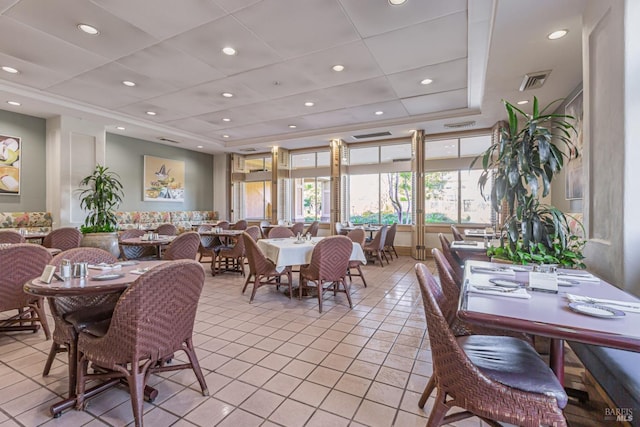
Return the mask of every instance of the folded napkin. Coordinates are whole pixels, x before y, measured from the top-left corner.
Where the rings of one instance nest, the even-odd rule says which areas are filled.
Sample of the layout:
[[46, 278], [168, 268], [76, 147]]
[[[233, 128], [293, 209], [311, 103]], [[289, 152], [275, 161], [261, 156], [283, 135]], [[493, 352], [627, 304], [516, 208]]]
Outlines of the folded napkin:
[[141, 275], [149, 271], [149, 268], [138, 268], [140, 269], [135, 269], [130, 271], [131, 274], [140, 275]]
[[513, 277], [515, 276], [515, 271], [507, 267], [491, 267], [475, 266], [471, 266], [471, 273], [485, 274], [496, 275], [501, 275]]
[[473, 276], [469, 279], [468, 286], [469, 292], [490, 295], [524, 299], [530, 299], [531, 295], [527, 292], [525, 288], [515, 288], [501, 287], [494, 284], [486, 277]]
[[451, 247], [462, 246], [471, 246], [476, 247], [482, 245], [482, 243], [480, 242], [474, 242], [458, 241], [454, 241], [453, 243], [452, 241]]
[[98, 264], [93, 265], [93, 264], [88, 265], [89, 270], [90, 269], [101, 270], [107, 270], [120, 269], [122, 265], [118, 264], [113, 264], [102, 263]]
[[565, 278], [565, 279], [574, 280], [582, 282], [590, 282], [599, 283], [601, 279], [588, 272], [582, 272], [578, 271], [574, 272], [570, 272], [558, 271], [556, 276], [560, 279]]
[[619, 310], [627, 312], [640, 313], [640, 302], [632, 302], [589, 297], [571, 294], [567, 293], [566, 295], [567, 299], [571, 302], [577, 302], [590, 303], [605, 306]]

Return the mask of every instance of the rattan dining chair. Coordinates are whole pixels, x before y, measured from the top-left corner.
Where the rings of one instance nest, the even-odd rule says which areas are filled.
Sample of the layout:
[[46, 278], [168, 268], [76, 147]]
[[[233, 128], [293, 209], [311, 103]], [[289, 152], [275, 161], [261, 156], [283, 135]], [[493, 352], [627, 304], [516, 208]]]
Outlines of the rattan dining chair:
[[317, 237], [319, 229], [319, 221], [313, 221], [309, 226], [304, 232], [305, 236], [306, 234], [310, 234], [313, 237]]
[[246, 229], [245, 232], [246, 233], [250, 235], [254, 241], [257, 241], [261, 236], [261, 231], [259, 227], [257, 226], [251, 226]]
[[[424, 264], [417, 264], [415, 268], [422, 296], [433, 363], [433, 380], [437, 393], [427, 426], [438, 426], [476, 415], [491, 425], [500, 425], [496, 422], [504, 422], [524, 426], [538, 426], [542, 425], [567, 426], [562, 410], [567, 405], [567, 395], [552, 371], [528, 343], [513, 337], [476, 335], [458, 337], [454, 336], [437, 302], [443, 296], [435, 279]], [[454, 407], [461, 407], [464, 411], [445, 416]]]
[[42, 246], [28, 243], [17, 243], [0, 249], [0, 268], [2, 272], [0, 276], [0, 312], [17, 310], [17, 314], [11, 316], [0, 321], [0, 331], [5, 332], [30, 330], [36, 332], [41, 325], [47, 341], [51, 336], [44, 308], [44, 298], [26, 294], [23, 289], [24, 284], [31, 280], [40, 276], [51, 257], [48, 251]]
[[269, 221], [265, 220], [261, 220], [259, 225], [261, 233], [263, 238], [267, 238], [268, 236], [269, 226], [271, 225]]
[[[155, 246], [132, 246], [119, 244], [120, 253], [120, 257], [124, 260], [147, 259], [155, 259], [157, 256]], [[119, 242], [126, 239], [140, 237], [146, 233], [144, 230], [134, 229], [126, 229], [118, 237]]]
[[452, 225], [450, 226], [454, 240], [455, 241], [462, 241], [464, 240], [464, 236], [463, 233], [461, 233], [455, 225]]
[[[69, 391], [75, 390], [76, 385], [77, 361], [77, 343], [78, 329], [84, 328], [88, 324], [110, 318], [119, 295], [120, 294], [98, 294], [87, 296], [48, 298], [50, 310], [55, 326], [53, 334], [53, 341], [43, 372], [43, 376], [47, 376], [55, 359], [56, 354], [63, 352], [68, 352], [69, 380]], [[59, 267], [63, 259], [67, 259], [73, 263], [78, 262], [87, 262], [91, 264], [108, 263], [114, 263], [118, 261], [111, 253], [98, 248], [86, 247], [67, 250], [57, 255], [51, 260], [50, 264]]]
[[0, 243], [7, 243], [11, 244], [20, 243], [25, 243], [25, 237], [21, 234], [18, 232], [11, 230], [7, 230], [5, 231], [0, 231]]
[[71, 249], [80, 247], [80, 245], [83, 235], [78, 229], [70, 227], [63, 227], [52, 231], [44, 237], [42, 245], [47, 248], [56, 248], [65, 251]]
[[393, 254], [397, 258], [399, 257], [395, 248], [394, 244], [397, 231], [397, 223], [393, 223], [388, 229], [385, 239], [384, 247], [384, 251], [388, 254], [390, 259], [393, 259]]
[[[85, 328], [79, 335], [78, 346], [79, 353], [77, 409], [85, 409], [85, 383], [97, 379], [125, 378], [128, 382], [135, 426], [143, 426], [143, 391], [150, 375], [157, 373], [182, 369], [192, 369], [200, 386], [203, 396], [210, 395], [195, 351], [192, 338], [195, 318], [205, 276], [202, 266], [196, 260], [181, 260], [157, 266], [138, 278], [122, 295], [115, 307], [111, 320]], [[164, 364], [165, 359], [179, 350], [185, 351], [189, 363], [175, 364]], [[91, 374], [87, 370], [90, 362], [106, 370]]]
[[235, 222], [235, 223], [231, 229], [236, 230], [246, 230], [248, 226], [248, 222], [246, 220], [242, 219]]
[[458, 287], [462, 287], [463, 273], [462, 263], [460, 259], [451, 249], [449, 240], [445, 237], [443, 233], [439, 233], [438, 236], [441, 244], [442, 252], [447, 261], [451, 268], [453, 277], [458, 286]]
[[299, 298], [302, 298], [302, 290], [310, 282], [315, 282], [317, 289], [319, 308], [319, 312], [322, 313], [324, 291], [333, 291], [335, 297], [337, 292], [345, 292], [350, 308], [352, 308], [352, 303], [350, 295], [350, 285], [346, 279], [351, 254], [353, 247], [352, 241], [345, 236], [332, 236], [320, 240], [315, 246], [313, 250], [310, 263], [300, 267], [300, 275]]
[[156, 228], [155, 232], [160, 235], [171, 236], [176, 236], [178, 233], [177, 227], [174, 225], [169, 223], [165, 223], [160, 225]]
[[377, 232], [374, 238], [363, 247], [364, 252], [379, 261], [381, 267], [384, 267], [383, 258], [387, 260], [387, 263], [389, 263], [384, 250], [385, 242], [386, 242], [387, 226], [383, 225]]
[[222, 264], [224, 260], [224, 271], [229, 271], [238, 272], [243, 276], [245, 276], [244, 266], [245, 252], [245, 248], [244, 241], [241, 236], [234, 238], [235, 242], [234, 246], [224, 246], [217, 250], [211, 264], [212, 275], [215, 275], [223, 271]]
[[192, 260], [196, 258], [200, 244], [200, 235], [196, 232], [185, 232], [177, 236], [168, 246], [162, 256], [162, 260], [175, 260], [188, 259]]
[[269, 231], [268, 238], [283, 238], [294, 237], [294, 235], [290, 228], [282, 226], [278, 226], [273, 228]]
[[[202, 262], [203, 257], [214, 257], [214, 246], [213, 244], [215, 240], [214, 236], [208, 235], [200, 235], [200, 244], [198, 249], [199, 257], [198, 261]], [[199, 233], [212, 231], [213, 226], [209, 224], [203, 224], [198, 226], [197, 231]]]
[[[348, 275], [351, 283], [352, 279], [352, 276], [360, 276], [363, 282], [365, 288], [367, 285], [363, 272], [361, 268], [362, 262], [358, 260], [350, 260], [348, 266]], [[366, 234], [364, 229], [357, 228], [348, 232], [347, 237], [353, 242], [358, 244], [363, 248], [366, 240]], [[357, 270], [357, 274], [352, 271], [353, 269]]]
[[297, 222], [292, 225], [291, 230], [294, 236], [296, 236], [299, 234], [301, 234], [301, 236], [304, 232], [304, 223], [302, 222]]
[[292, 272], [291, 267], [287, 266], [281, 271], [277, 271], [274, 263], [268, 259], [262, 252], [254, 239], [246, 230], [242, 237], [244, 242], [246, 255], [248, 262], [250, 271], [243, 286], [242, 293], [246, 291], [248, 284], [252, 281], [253, 287], [249, 302], [252, 303], [256, 294], [257, 289], [266, 285], [274, 285], [278, 288], [281, 284], [281, 280], [282, 276], [286, 276], [288, 281], [289, 293], [290, 300], [293, 292], [292, 287]]

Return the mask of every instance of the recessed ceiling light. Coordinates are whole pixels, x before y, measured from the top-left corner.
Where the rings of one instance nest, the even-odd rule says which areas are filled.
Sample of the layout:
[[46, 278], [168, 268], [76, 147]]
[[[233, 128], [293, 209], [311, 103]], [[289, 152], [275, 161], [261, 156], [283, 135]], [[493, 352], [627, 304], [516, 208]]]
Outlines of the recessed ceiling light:
[[136, 83], [131, 81], [126, 80], [121, 82], [123, 83], [122, 84], [129, 87], [133, 87], [136, 86]]
[[230, 122], [232, 120], [229, 118], [222, 118], [222, 121], [226, 122]]
[[204, 147], [202, 145], [198, 145], [197, 148], [201, 148], [200, 149]]
[[292, 129], [298, 128], [297, 127], [297, 126], [292, 124], [287, 126]]
[[561, 30], [557, 30], [547, 35], [548, 39], [553, 40], [559, 39], [567, 35], [568, 31], [569, 30], [563, 29]]
[[16, 69], [12, 67], [6, 66], [2, 66], [2, 70], [9, 73], [14, 74], [16, 74], [20, 72]]
[[16, 101], [7, 101], [7, 104], [14, 106], [21, 106], [21, 103]]
[[98, 29], [90, 25], [86, 24], [80, 24], [76, 27], [82, 31], [88, 34], [93, 35], [98, 35], [99, 33]]
[[225, 134], [226, 135], [222, 135], [223, 138], [229, 138], [229, 135]]
[[315, 103], [313, 102], [307, 101], [309, 102], [305, 102], [304, 105], [307, 107], [311, 107], [315, 105]]
[[432, 79], [426, 78], [427, 79], [423, 79], [420, 83], [423, 85], [428, 85], [432, 83], [433, 81]]
[[528, 103], [530, 101], [526, 100], [520, 100], [522, 101], [518, 101], [517, 104], [519, 105], [523, 105]]
[[157, 113], [153, 111], [147, 111], [146, 114], [151, 116], [155, 116]]
[[407, 1], [405, 0], [389, 0], [389, 4], [392, 5], [401, 5], [405, 3]]
[[342, 65], [334, 65], [332, 68], [334, 71], [339, 72], [343, 71], [345, 67]]
[[376, 110], [375, 115], [382, 115], [385, 113], [382, 111], [377, 111]]
[[226, 92], [222, 93], [222, 95], [223, 97], [230, 98], [234, 96], [233, 94], [228, 92]]
[[125, 127], [121, 126], [117, 126], [116, 129], [119, 130], [125, 130]]
[[222, 50], [223, 53], [230, 56], [235, 55], [236, 55], [237, 51], [234, 48], [230, 47], [226, 46], [228, 47], [224, 47]]

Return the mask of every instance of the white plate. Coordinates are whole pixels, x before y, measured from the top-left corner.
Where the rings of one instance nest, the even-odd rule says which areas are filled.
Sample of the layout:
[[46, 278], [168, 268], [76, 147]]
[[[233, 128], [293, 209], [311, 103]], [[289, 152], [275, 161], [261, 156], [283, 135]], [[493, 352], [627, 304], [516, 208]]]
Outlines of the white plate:
[[493, 285], [505, 288], [519, 288], [524, 286], [525, 285], [521, 282], [515, 280], [496, 278], [492, 279], [488, 279]]
[[621, 317], [625, 316], [625, 312], [611, 308], [606, 306], [594, 304], [578, 302], [573, 302], [569, 304], [569, 308], [573, 311], [578, 313], [601, 318], [614, 318]]
[[121, 261], [117, 263], [118, 265], [125, 266], [130, 266], [139, 264], [139, 262], [137, 261], [131, 260], [127, 260], [129, 261]]
[[95, 276], [94, 276], [90, 279], [100, 281], [111, 280], [123, 277], [124, 276], [123, 274], [107, 273], [108, 274], [103, 274]]

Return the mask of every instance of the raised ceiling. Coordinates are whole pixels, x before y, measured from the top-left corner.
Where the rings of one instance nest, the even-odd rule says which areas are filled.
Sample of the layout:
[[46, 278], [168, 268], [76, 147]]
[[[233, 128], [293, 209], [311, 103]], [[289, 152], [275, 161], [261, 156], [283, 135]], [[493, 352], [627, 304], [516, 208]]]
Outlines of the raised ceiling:
[[[531, 99], [534, 94], [546, 101], [565, 96], [581, 82], [581, 0], [471, 0], [408, 0], [403, 6], [391, 6], [387, 0], [46, 0], [0, 0], [0, 65], [19, 69], [18, 75], [0, 71], [0, 100], [4, 109], [46, 118], [67, 114], [104, 124], [107, 131], [154, 141], [161, 137], [179, 141], [184, 148], [213, 153], [254, 148], [265, 151], [271, 144], [292, 148], [326, 144], [331, 137], [352, 141], [355, 134], [389, 131], [392, 137], [406, 136], [411, 129], [422, 128], [431, 133], [445, 132], [444, 123], [474, 120], [476, 127], [487, 127], [503, 117], [500, 99]], [[517, 90], [525, 73], [549, 69], [553, 71], [544, 87], [522, 94]], [[568, 37], [550, 42], [545, 35], [559, 28], [569, 29]], [[97, 27], [99, 35], [87, 35], [76, 28], [81, 23]], [[227, 56], [221, 50], [229, 45], [237, 50], [237, 55]], [[340, 73], [331, 69], [337, 63], [345, 67]], [[18, 108], [5, 104], [9, 100], [22, 103]], [[136, 82], [135, 88], [124, 86], [123, 81]], [[419, 83], [426, 78], [433, 80], [428, 86]], [[233, 93], [233, 98], [222, 97], [223, 92]]]

